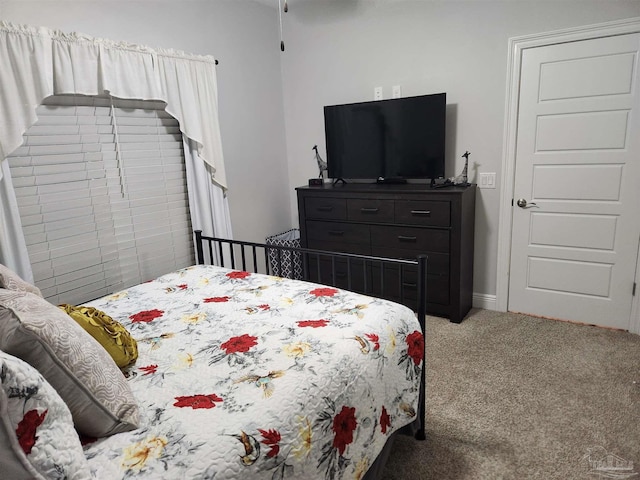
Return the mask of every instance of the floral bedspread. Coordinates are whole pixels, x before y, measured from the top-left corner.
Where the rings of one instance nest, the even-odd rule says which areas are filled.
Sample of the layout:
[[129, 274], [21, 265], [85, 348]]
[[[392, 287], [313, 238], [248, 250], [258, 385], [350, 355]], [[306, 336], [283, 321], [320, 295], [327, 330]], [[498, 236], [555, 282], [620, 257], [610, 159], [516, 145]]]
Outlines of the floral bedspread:
[[423, 334], [413, 312], [402, 305], [320, 285], [210, 266], [196, 266], [181, 270], [90, 303], [126, 326], [138, 343], [139, 359], [125, 371], [142, 411], [142, 428], [85, 444], [85, 453], [94, 476], [100, 479], [139, 478], [160, 479], [361, 479], [393, 431], [415, 420], [424, 350]]

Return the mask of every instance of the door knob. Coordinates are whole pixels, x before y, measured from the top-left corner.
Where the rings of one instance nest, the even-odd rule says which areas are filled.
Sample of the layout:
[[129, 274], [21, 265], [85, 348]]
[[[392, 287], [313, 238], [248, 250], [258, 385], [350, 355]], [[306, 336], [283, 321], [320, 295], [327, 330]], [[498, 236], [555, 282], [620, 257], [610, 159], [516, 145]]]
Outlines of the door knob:
[[530, 202], [532, 203], [528, 203], [526, 199], [522, 198], [519, 198], [516, 203], [518, 207], [523, 208], [527, 208], [535, 206], [537, 207], [536, 203]]

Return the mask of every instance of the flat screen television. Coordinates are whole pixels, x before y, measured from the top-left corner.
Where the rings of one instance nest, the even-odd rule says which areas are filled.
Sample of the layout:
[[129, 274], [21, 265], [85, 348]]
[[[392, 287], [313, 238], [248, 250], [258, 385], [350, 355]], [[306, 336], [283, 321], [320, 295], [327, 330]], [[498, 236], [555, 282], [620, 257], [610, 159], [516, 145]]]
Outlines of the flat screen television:
[[324, 107], [327, 165], [328, 177], [335, 179], [376, 179], [380, 180], [433, 179], [445, 176], [445, 149], [446, 93], [434, 94], [376, 101], [327, 106]]

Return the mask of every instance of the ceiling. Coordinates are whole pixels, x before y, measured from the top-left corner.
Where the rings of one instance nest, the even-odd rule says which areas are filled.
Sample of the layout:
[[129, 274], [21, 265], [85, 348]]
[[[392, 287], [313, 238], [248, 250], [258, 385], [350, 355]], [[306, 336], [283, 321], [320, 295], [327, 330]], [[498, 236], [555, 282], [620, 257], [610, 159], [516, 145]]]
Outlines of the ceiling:
[[[255, 2], [275, 8], [279, 7], [278, 6], [278, 0], [254, 0]], [[287, 0], [289, 7], [291, 7], [293, 3], [294, 4], [300, 3], [302, 2], [307, 3], [313, 0]], [[281, 5], [284, 6], [285, 0], [279, 0], [281, 1]]]
[[255, 2], [272, 7], [277, 8], [278, 6], [278, 0], [254, 0]]

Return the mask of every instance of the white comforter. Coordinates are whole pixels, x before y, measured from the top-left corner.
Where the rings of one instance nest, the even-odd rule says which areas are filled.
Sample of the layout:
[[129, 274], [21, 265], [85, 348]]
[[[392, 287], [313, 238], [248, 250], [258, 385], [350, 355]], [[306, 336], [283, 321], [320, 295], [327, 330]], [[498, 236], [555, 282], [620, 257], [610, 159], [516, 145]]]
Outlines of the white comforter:
[[393, 431], [415, 420], [424, 348], [420, 326], [412, 310], [398, 304], [319, 285], [209, 266], [200, 266], [184, 269], [90, 303], [125, 325], [138, 342], [139, 356], [137, 363], [126, 371], [143, 416], [141, 429], [90, 442], [84, 448], [93, 474], [100, 479], [138, 478], [161, 479], [360, 479], [374, 460]]

